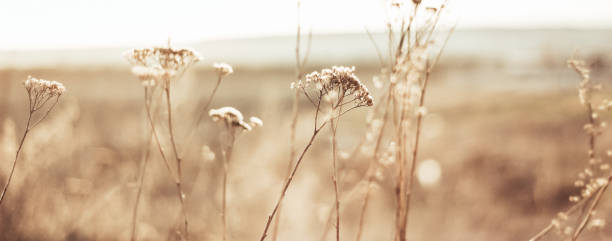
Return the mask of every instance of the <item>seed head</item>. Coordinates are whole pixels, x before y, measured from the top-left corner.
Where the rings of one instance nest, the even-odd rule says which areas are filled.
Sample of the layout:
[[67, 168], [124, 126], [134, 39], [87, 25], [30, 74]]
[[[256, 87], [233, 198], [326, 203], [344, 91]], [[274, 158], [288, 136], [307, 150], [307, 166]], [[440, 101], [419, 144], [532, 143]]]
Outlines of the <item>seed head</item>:
[[260, 118], [256, 117], [250, 117], [249, 122], [250, 120], [250, 125], [253, 127], [259, 127], [263, 126], [263, 122]]
[[131, 71], [142, 81], [152, 82], [151, 79], [153, 76], [156, 80], [163, 79], [168, 81], [179, 73], [181, 73], [195, 63], [203, 59], [195, 51], [188, 49], [180, 49], [157, 47], [150, 48], [143, 48], [130, 50], [124, 53], [124, 56], [129, 63], [142, 68], [134, 69]]
[[229, 128], [233, 128], [238, 127], [245, 131], [249, 131], [253, 128], [249, 124], [244, 121], [242, 113], [236, 109], [232, 107], [223, 107], [218, 109], [211, 109], [209, 112], [209, 116], [216, 122], [223, 121]]
[[24, 86], [30, 95], [36, 95], [41, 97], [39, 98], [49, 98], [57, 96], [61, 96], [66, 90], [63, 84], [56, 81], [50, 81], [42, 79], [38, 79], [31, 76], [27, 76], [29, 77], [23, 82]]
[[155, 86], [160, 81], [157, 81], [161, 79], [164, 72], [161, 68], [160, 66], [147, 67], [143, 66], [134, 66], [132, 69], [132, 74], [134, 74], [141, 82], [143, 86]]
[[220, 77], [224, 77], [229, 75], [233, 73], [233, 68], [229, 65], [225, 63], [216, 63], [212, 66], [214, 66], [215, 70]]
[[367, 87], [361, 83], [357, 76], [354, 73], [355, 69], [354, 67], [334, 66], [330, 69], [323, 69], [320, 73], [316, 71], [306, 75], [304, 81], [301, 80], [291, 86], [301, 88], [305, 93], [308, 89], [320, 92], [319, 98], [323, 98], [327, 95], [337, 95], [337, 98], [327, 98], [327, 100], [336, 99], [341, 100], [345, 100], [345, 97], [353, 96], [353, 99], [355, 106], [373, 106], [373, 99]]

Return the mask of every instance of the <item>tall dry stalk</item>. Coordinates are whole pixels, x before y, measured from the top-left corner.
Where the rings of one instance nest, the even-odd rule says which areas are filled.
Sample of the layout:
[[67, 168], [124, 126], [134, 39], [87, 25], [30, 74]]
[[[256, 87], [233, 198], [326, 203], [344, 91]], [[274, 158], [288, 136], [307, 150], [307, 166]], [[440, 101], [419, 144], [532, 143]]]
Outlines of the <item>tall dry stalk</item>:
[[132, 241], [138, 240], [137, 239], [136, 233], [137, 229], [137, 225], [138, 210], [142, 194], [146, 172], [146, 168], [150, 157], [151, 146], [153, 135], [151, 130], [147, 139], [146, 150], [143, 158], [142, 159], [141, 164], [139, 168], [140, 172], [138, 176], [138, 185], [135, 203], [132, 213], [132, 225], [130, 239]]
[[246, 131], [251, 131], [253, 127], [258, 127], [263, 125], [263, 123], [258, 117], [250, 117], [250, 123], [245, 122], [242, 113], [233, 107], [223, 107], [218, 109], [210, 109], [209, 116], [216, 122], [220, 122], [223, 124], [225, 133], [225, 139], [221, 136], [223, 163], [222, 205], [221, 213], [222, 231], [222, 239], [223, 241], [227, 240], [227, 190], [229, 167], [234, 146], [236, 142], [238, 135]]
[[294, 166], [292, 170], [286, 179], [285, 183], [282, 188], [280, 196], [277, 201], [270, 215], [269, 215], [262, 234], [259, 241], [264, 241], [268, 234], [267, 233], [271, 223], [278, 211], [280, 206], [293, 179], [306, 153], [312, 145], [316, 137], [321, 130], [327, 123], [327, 121], [325, 121], [319, 125], [318, 122], [320, 104], [320, 100], [315, 111], [314, 126], [313, 132], [307, 144], [301, 153], [296, 161]]
[[335, 198], [335, 202], [336, 224], [336, 241], [340, 241], [341, 224], [340, 219], [340, 203], [338, 183], [337, 157], [337, 141], [336, 137], [339, 120], [339, 116], [336, 118], [332, 118], [330, 124], [332, 139], [332, 181], [334, 189]]
[[174, 155], [176, 161], [177, 177], [175, 184], [177, 188], [177, 194], [179, 198], [181, 206], [181, 211], [183, 215], [184, 221], [184, 234], [187, 240], [189, 239], [189, 225], [185, 203], [185, 195], [183, 191], [182, 185], [183, 181], [182, 168], [182, 159], [179, 154], [176, 142], [176, 138], [174, 132], [174, 128], [172, 114], [172, 108], [170, 90], [170, 79], [167, 79], [168, 84], [164, 86], [164, 91], [166, 98], [167, 108], [167, 112], [169, 136]]
[[[299, 81], [304, 75], [304, 67], [308, 58], [312, 36], [312, 31], [308, 35], [308, 41], [306, 53], [302, 59], [301, 54], [301, 49], [300, 51], [301, 43], [301, 1], [297, 0], [297, 11], [296, 44], [295, 50], [296, 64], [296, 81]], [[299, 110], [299, 95], [300, 93], [298, 89], [294, 89], [290, 130], [290, 150], [289, 159], [287, 163], [287, 172], [286, 174], [288, 177], [292, 169], [293, 165], [297, 152], [295, 143], [296, 139], [297, 126]], [[282, 218], [282, 211], [283, 207], [281, 202], [278, 213], [278, 218], [275, 219], [272, 234], [272, 241], [276, 241], [278, 237], [279, 225], [280, 221]]]
[[[59, 82], [35, 78], [28, 76], [24, 83], [28, 98], [29, 106], [28, 118], [26, 124], [23, 136], [21, 138], [12, 165], [6, 184], [4, 186], [0, 195], [0, 205], [1, 205], [10, 184], [25, 141], [29, 132], [48, 116], [57, 104], [61, 96], [65, 91], [65, 87]], [[38, 117], [38, 120], [33, 121], [34, 115], [40, 111], [43, 111], [42, 115]], [[52, 104], [48, 106], [46, 104], [51, 100]]]
[[[308, 99], [315, 109], [314, 126], [313, 133], [308, 143], [300, 155], [292, 171], [286, 180], [281, 192], [280, 196], [276, 203], [272, 212], [269, 216], [260, 239], [262, 241], [267, 237], [269, 227], [278, 211], [280, 204], [283, 200], [290, 185], [302, 161], [305, 154], [311, 146], [316, 136], [327, 123], [333, 118], [337, 118], [356, 108], [373, 105], [373, 100], [368, 90], [359, 80], [354, 73], [354, 68], [342, 67], [333, 66], [332, 69], [323, 69], [320, 73], [316, 71], [305, 76], [305, 80], [292, 83], [291, 87], [299, 89]], [[344, 111], [342, 111], [336, 116], [329, 110], [338, 110], [335, 108], [325, 108], [324, 106], [335, 107], [349, 105], [354, 105]], [[324, 117], [321, 124], [319, 124], [319, 119], [322, 112], [331, 117]], [[351, 99], [343, 102], [345, 95], [354, 97]]]
[[[137, 222], [139, 206], [141, 202], [142, 192], [144, 185], [144, 178], [145, 180], [147, 166], [150, 159], [151, 146], [154, 140], [154, 135], [156, 135], [156, 131], [154, 126], [151, 126], [148, 133], [147, 143], [145, 148], [145, 152], [143, 157], [139, 168], [138, 183], [136, 199], [132, 213], [132, 226], [131, 231], [130, 240], [133, 241], [137, 240]], [[149, 94], [151, 87], [149, 86], [145, 86], [144, 91], [144, 102], [145, 112], [147, 116], [147, 121], [150, 116], [152, 118], [157, 116], [159, 108], [151, 107], [152, 98]], [[148, 114], [151, 108], [155, 109], [155, 114], [151, 115]], [[146, 123], [155, 123], [155, 120], [151, 119], [151, 121]]]
[[[212, 65], [217, 75], [217, 80], [214, 87], [206, 101], [202, 104], [198, 111], [197, 117], [191, 126], [190, 130], [197, 130], [199, 126], [202, 122], [203, 118], [208, 112], [213, 100], [216, 95], [218, 89], [224, 78], [233, 73], [233, 68], [229, 65], [225, 63], [216, 63]], [[193, 138], [195, 137], [196, 131], [190, 131], [188, 135], [185, 139], [186, 144], [181, 154], [185, 155], [193, 145], [189, 145], [193, 142]]]
[[394, 164], [397, 168], [396, 185], [394, 194], [396, 199], [395, 222], [395, 239], [401, 241], [406, 240], [410, 202], [413, 191], [415, 169], [418, 162], [418, 154], [423, 118], [426, 113], [425, 99], [431, 72], [440, 57], [449, 38], [454, 30], [452, 26], [445, 39], [438, 37], [440, 31], [439, 21], [447, 5], [448, 1], [439, 6], [426, 6], [419, 1], [405, 2], [395, 1], [389, 6], [388, 35], [388, 61], [384, 60], [378, 47], [374, 42], [381, 64], [388, 63], [388, 67], [381, 69], [381, 75], [389, 81], [385, 83], [378, 83], [379, 87], [387, 86], [383, 95], [387, 97], [378, 105], [368, 123], [373, 126], [367, 134], [373, 137], [363, 145], [372, 146], [372, 151], [368, 153], [369, 162], [367, 171], [363, 181], [367, 183], [360, 211], [356, 240], [361, 241], [366, 221], [366, 213], [370, 199], [372, 185], [376, 180], [375, 174], [389, 165]]
[[[360, 214], [359, 219], [358, 228], [356, 236], [356, 240], [359, 241], [361, 240], [362, 235], [365, 224], [365, 217], [367, 208], [369, 203], [371, 192], [371, 187], [375, 179], [375, 175], [374, 168], [379, 165], [377, 161], [370, 161], [368, 165], [366, 192], [364, 196], [360, 210]], [[383, 136], [384, 131], [388, 121], [389, 115], [389, 108], [391, 101], [392, 95], [388, 94], [386, 99], [384, 97], [384, 102], [379, 103], [377, 107], [384, 106], [384, 113], [382, 119], [382, 123], [377, 133], [376, 142], [371, 160], [378, 160], [382, 142]]]
[[150, 148], [152, 136], [152, 133], [148, 139], [146, 151], [140, 166], [140, 172], [138, 178], [138, 185], [136, 199], [133, 210], [132, 215], [132, 225], [130, 239], [132, 241], [138, 240], [137, 239], [136, 233], [137, 229], [137, 225], [138, 210], [140, 203], [143, 188], [144, 184], [144, 180], [146, 172], [146, 168], [149, 160], [150, 152], [151, 148]]
[[[612, 174], [610, 171], [610, 161], [604, 161], [602, 157], [598, 154], [597, 145], [598, 137], [603, 133], [603, 129], [606, 125], [605, 122], [600, 120], [600, 115], [599, 111], [607, 111], [612, 109], [612, 102], [604, 99], [597, 108], [593, 96], [602, 87], [592, 83], [591, 79], [590, 70], [583, 61], [574, 59], [568, 60], [568, 66], [579, 74], [581, 78], [578, 89], [578, 94], [580, 102], [585, 108], [585, 112], [587, 119], [584, 129], [588, 137], [588, 148], [587, 152], [588, 160], [588, 167], [579, 173], [579, 179], [574, 182], [575, 186], [581, 188], [580, 196], [570, 196], [569, 200], [576, 203], [565, 211], [558, 214], [556, 218], [552, 219], [551, 223], [535, 235], [528, 240], [533, 241], [537, 241], [553, 230], [558, 230], [560, 234], [566, 235], [569, 240], [576, 241], [580, 235], [592, 220], [594, 213], [610, 183], [612, 180]], [[574, 228], [569, 221], [569, 216], [579, 210], [583, 212], [577, 216], [578, 222]]]
[[[140, 79], [145, 90], [145, 105], [148, 119], [152, 129], [154, 138], [163, 160], [170, 175], [173, 177], [176, 188], [184, 223], [184, 228], [181, 237], [187, 241], [189, 238], [189, 224], [185, 204], [185, 197], [182, 187], [182, 159], [179, 154], [174, 131], [172, 108], [171, 87], [174, 81], [181, 77], [184, 72], [193, 64], [199, 61], [201, 57], [193, 51], [188, 49], [177, 49], [171, 48], [169, 42], [168, 47], [162, 47], [135, 49], [127, 52], [125, 55], [128, 61], [134, 65], [132, 72]], [[153, 92], [159, 89], [164, 94], [166, 104], [169, 139], [174, 156], [174, 161], [176, 164], [176, 173], [173, 172], [168, 157], [165, 153], [155, 127], [156, 124], [151, 113], [151, 104], [156, 101], [162, 102], [162, 100], [152, 98], [153, 93], [149, 93], [149, 89]]]

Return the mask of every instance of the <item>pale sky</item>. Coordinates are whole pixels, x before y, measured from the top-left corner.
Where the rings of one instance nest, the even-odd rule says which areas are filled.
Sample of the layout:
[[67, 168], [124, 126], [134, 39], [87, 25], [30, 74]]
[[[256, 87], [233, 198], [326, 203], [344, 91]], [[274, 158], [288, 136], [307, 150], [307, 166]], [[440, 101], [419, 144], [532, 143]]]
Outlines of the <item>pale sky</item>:
[[[19, 50], [123, 46], [165, 43], [169, 36], [175, 42], [184, 43], [211, 39], [253, 37], [294, 34], [296, 22], [296, 0], [290, 0], [127, 0], [0, 0], [0, 50]], [[612, 28], [612, 0], [451, 0], [452, 15], [457, 16], [459, 28]], [[303, 25], [314, 33], [363, 32], [365, 27], [373, 31], [383, 30], [385, 15], [382, 0], [302, 0]]]

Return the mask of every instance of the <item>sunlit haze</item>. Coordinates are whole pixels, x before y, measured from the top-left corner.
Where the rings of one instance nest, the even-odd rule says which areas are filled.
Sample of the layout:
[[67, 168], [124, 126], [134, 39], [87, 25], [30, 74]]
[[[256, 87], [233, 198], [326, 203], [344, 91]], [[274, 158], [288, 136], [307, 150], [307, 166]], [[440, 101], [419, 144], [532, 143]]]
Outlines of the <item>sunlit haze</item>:
[[[294, 34], [296, 21], [296, 1], [278, 0], [249, 1], [245, 0], [223, 1], [203, 1], [181, 0], [174, 1], [146, 0], [125, 1], [121, 0], [58, 0], [54, 1], [36, 0], [23, 0], [0, 2], [0, 28], [2, 32], [0, 50], [103, 47], [143, 44], [159, 44], [170, 37], [176, 42], [189, 42], [213, 39], [256, 37]], [[544, 0], [538, 1], [522, 0], [510, 1], [468, 0], [453, 0], [450, 8], [458, 17], [459, 28], [612, 28], [611, 0], [563, 1]], [[365, 27], [374, 31], [381, 31], [384, 25], [384, 0], [303, 0], [302, 5], [303, 26], [312, 29], [313, 33], [363, 32]]]

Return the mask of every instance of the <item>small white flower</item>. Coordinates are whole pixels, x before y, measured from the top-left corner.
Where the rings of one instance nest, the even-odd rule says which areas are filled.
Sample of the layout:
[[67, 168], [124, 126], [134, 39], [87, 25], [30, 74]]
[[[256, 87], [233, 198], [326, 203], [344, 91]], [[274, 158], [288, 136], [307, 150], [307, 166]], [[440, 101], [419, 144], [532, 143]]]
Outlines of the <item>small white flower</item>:
[[259, 127], [263, 126], [263, 121], [257, 117], [250, 117], [249, 121], [250, 121], [251, 126], [255, 127]]
[[229, 75], [233, 73], [233, 68], [229, 65], [225, 63], [216, 63], [212, 66], [214, 66], [215, 70], [219, 76], [224, 77]]

